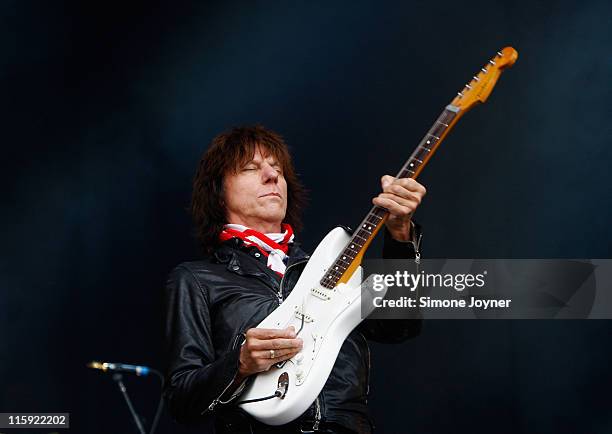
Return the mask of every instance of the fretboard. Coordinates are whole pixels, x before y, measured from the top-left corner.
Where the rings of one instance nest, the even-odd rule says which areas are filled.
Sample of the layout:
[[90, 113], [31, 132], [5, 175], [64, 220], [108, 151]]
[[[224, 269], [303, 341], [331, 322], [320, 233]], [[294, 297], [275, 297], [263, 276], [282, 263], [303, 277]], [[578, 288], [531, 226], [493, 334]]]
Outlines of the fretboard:
[[[319, 284], [326, 288], [332, 289], [340, 283], [347, 280], [359, 264], [364, 253], [378, 231], [384, 224], [389, 212], [384, 208], [377, 206], [373, 206], [354, 233], [344, 249], [324, 275]], [[445, 136], [452, 127], [459, 111], [455, 106], [450, 105], [446, 107], [397, 174], [395, 178], [416, 178], [427, 163]]]

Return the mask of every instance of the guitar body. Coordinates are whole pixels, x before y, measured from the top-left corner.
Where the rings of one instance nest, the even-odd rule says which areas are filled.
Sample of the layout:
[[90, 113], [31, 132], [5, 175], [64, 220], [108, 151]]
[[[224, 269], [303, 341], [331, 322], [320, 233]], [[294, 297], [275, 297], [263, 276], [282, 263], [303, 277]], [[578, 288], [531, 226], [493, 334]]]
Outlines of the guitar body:
[[[314, 401], [322, 389], [332, 369], [344, 341], [349, 334], [361, 321], [361, 267], [354, 273], [347, 284], [340, 284], [332, 290], [322, 287], [319, 282], [321, 278], [346, 246], [351, 237], [343, 229], [338, 227], [329, 232], [313, 253], [294, 288], [287, 299], [257, 327], [264, 328], [274, 328], [281, 329], [293, 325], [296, 331], [302, 329], [297, 335], [303, 339], [303, 348], [301, 352], [286, 362], [282, 368], [274, 366], [268, 371], [259, 373], [241, 396], [243, 400], [255, 399], [273, 394], [278, 389], [280, 376], [287, 373], [289, 383], [284, 397], [242, 404], [242, 409], [263, 423], [270, 425], [280, 425], [290, 422], [305, 412]], [[303, 326], [301, 313], [305, 314]]]

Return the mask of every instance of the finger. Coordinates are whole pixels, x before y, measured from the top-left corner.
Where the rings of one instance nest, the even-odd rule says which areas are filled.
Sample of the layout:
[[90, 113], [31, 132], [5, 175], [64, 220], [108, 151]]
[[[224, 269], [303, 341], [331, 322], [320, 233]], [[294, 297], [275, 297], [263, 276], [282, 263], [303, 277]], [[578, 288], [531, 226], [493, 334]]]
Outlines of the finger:
[[[400, 186], [396, 192], [384, 192], [379, 194], [378, 197], [387, 198], [393, 200], [396, 198], [414, 202], [420, 204], [422, 200], [422, 195], [418, 192], [412, 192], [405, 189]], [[402, 203], [401, 201], [398, 202]]]
[[251, 350], [290, 349], [301, 348], [303, 344], [303, 340], [299, 338], [293, 339], [275, 338], [277, 339], [255, 340], [249, 343], [249, 349]]
[[423, 195], [426, 194], [426, 189], [424, 186], [414, 179], [410, 178], [403, 178], [401, 179], [397, 179], [394, 184], [399, 185], [411, 191], [418, 192], [422, 193]]
[[395, 216], [402, 217], [410, 215], [412, 213], [413, 209], [403, 206], [392, 200], [378, 197], [375, 197], [372, 202], [376, 205], [388, 209], [389, 213]]
[[412, 192], [418, 192], [423, 194], [421, 195], [426, 195], [426, 190], [424, 186], [417, 181], [411, 178], [393, 178], [393, 182], [383, 185], [383, 191], [388, 191], [393, 192], [396, 187], [402, 187]]
[[268, 364], [271, 366], [277, 363], [284, 362], [282, 361], [288, 360], [294, 357], [300, 351], [296, 351], [289, 353], [279, 357], [277, 357], [273, 359], [268, 359], [262, 362]]
[[381, 177], [381, 185], [383, 189], [384, 190], [386, 186], [387, 186], [393, 183], [396, 178], [392, 176], [388, 175], [385, 175]]
[[274, 359], [276, 364], [277, 363], [287, 360], [288, 360], [294, 357], [299, 351], [294, 351], [292, 352]]
[[416, 198], [412, 196], [408, 197], [402, 197], [397, 195], [386, 193], [382, 193], [377, 197], [379, 198], [391, 200], [397, 203], [402, 206], [410, 208], [413, 210], [417, 208], [420, 202], [420, 198]]
[[295, 338], [296, 335], [293, 327], [289, 327], [285, 329], [275, 329], [255, 328], [250, 328], [246, 333], [247, 340], [250, 337], [258, 339], [264, 339], [287, 338]]
[[273, 359], [256, 359], [255, 364], [257, 371], [267, 371], [276, 364], [292, 358], [299, 352], [295, 351]]
[[277, 361], [281, 358], [289, 354], [296, 354], [301, 349], [282, 349], [278, 350], [274, 350], [274, 357], [273, 359], [269, 356], [271, 355], [270, 350], [260, 351], [254, 351], [251, 353], [251, 357], [254, 358], [264, 359]]

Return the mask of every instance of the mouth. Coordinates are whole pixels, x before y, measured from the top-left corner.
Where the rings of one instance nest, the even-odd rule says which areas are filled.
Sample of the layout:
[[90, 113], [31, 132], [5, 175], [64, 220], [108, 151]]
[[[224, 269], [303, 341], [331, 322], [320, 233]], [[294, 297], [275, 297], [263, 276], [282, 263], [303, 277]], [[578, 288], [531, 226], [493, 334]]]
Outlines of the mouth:
[[280, 194], [275, 192], [271, 192], [271, 193], [266, 194], [259, 197], [276, 197], [281, 198], [281, 196]]

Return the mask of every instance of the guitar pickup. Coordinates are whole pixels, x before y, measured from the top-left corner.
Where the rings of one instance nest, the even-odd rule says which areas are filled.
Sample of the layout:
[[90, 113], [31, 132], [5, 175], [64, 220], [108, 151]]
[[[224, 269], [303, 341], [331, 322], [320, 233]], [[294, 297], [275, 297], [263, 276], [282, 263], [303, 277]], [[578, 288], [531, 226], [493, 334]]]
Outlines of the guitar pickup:
[[301, 309], [297, 309], [295, 312], [295, 316], [299, 319], [302, 320], [302, 317], [305, 323], [309, 323], [314, 321], [314, 318], [307, 314], [304, 314]]
[[318, 298], [323, 299], [321, 300], [327, 301], [331, 299], [331, 297], [329, 294], [329, 290], [324, 289], [315, 287], [311, 289], [311, 294]]

